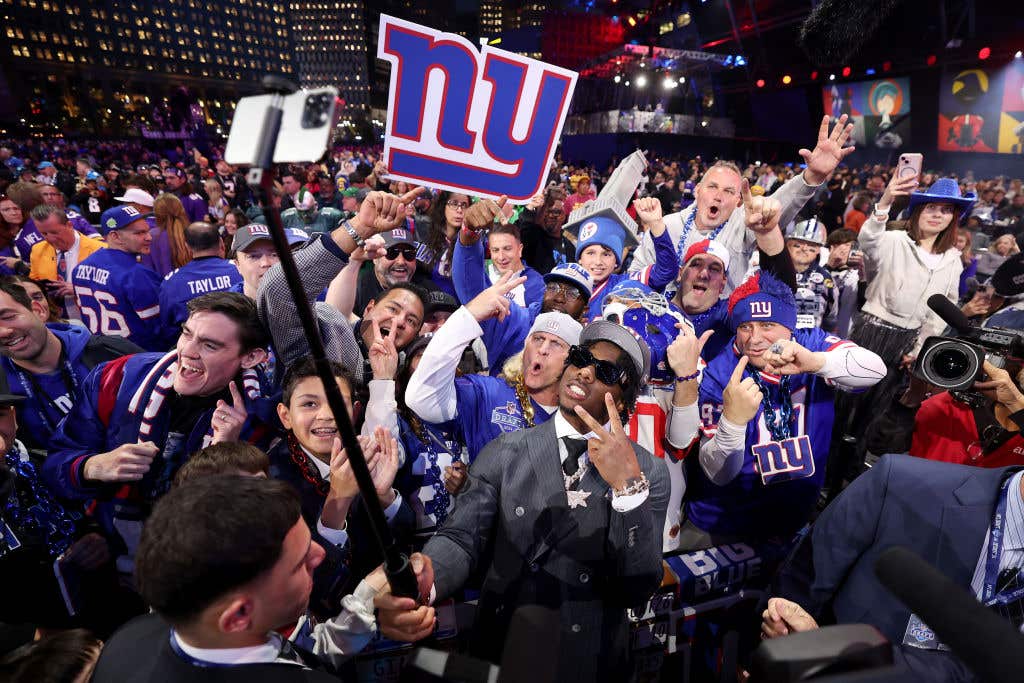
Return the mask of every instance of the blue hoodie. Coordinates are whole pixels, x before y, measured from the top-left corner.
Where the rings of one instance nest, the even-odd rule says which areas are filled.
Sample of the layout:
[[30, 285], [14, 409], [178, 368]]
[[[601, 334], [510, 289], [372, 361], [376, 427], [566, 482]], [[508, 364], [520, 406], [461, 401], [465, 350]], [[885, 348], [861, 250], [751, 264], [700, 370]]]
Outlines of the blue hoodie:
[[19, 437], [28, 447], [48, 449], [51, 439], [61, 419], [71, 408], [75, 391], [91, 370], [83, 363], [81, 356], [92, 334], [85, 328], [77, 325], [61, 324], [48, 324], [47, 328], [57, 336], [64, 348], [65, 364], [51, 373], [33, 375], [34, 386], [30, 380], [29, 373], [16, 366], [12, 360], [5, 356], [0, 356], [0, 365], [7, 376], [11, 394], [28, 397], [17, 409], [19, 430]]

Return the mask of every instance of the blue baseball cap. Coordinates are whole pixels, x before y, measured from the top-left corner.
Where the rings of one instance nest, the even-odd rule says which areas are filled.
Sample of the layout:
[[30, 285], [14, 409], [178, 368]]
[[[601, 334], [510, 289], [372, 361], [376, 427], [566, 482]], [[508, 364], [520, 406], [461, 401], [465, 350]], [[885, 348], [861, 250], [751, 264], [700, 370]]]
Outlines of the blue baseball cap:
[[36, 169], [40, 170], [50, 168], [55, 167], [54, 166], [51, 162], [47, 161], [41, 161]]
[[105, 237], [110, 231], [122, 229], [137, 221], [144, 221], [144, 215], [132, 206], [125, 205], [121, 205], [109, 209], [102, 213], [98, 230]]
[[582, 291], [586, 299], [591, 298], [593, 286], [592, 278], [589, 272], [577, 263], [565, 263], [557, 266], [550, 272], [544, 275], [543, 279], [545, 283], [553, 281], [562, 281], [574, 285]]
[[85, 180], [89, 181], [90, 180], [99, 180], [102, 176], [98, 172], [94, 171], [90, 171], [85, 175]]

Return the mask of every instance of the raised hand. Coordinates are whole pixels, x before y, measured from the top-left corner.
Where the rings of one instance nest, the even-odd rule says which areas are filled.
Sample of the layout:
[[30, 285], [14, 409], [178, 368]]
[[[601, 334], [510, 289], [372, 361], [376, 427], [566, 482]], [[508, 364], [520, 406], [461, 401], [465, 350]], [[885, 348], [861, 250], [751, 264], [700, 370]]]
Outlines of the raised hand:
[[417, 187], [400, 196], [384, 192], [375, 191], [369, 193], [361, 205], [357, 216], [352, 219], [352, 224], [357, 233], [367, 238], [374, 234], [385, 232], [400, 226], [406, 219], [405, 207], [414, 201], [425, 188]]
[[669, 365], [677, 377], [686, 377], [696, 373], [700, 359], [700, 355], [706, 343], [714, 333], [714, 330], [707, 330], [698, 339], [691, 325], [684, 323], [676, 323], [679, 333], [666, 350], [667, 358]]
[[837, 122], [830, 133], [829, 128], [830, 117], [826, 114], [823, 118], [819, 128], [817, 143], [813, 151], [805, 148], [798, 152], [805, 162], [804, 179], [810, 185], [819, 185], [827, 179], [841, 162], [855, 150], [854, 146], [843, 147], [849, 141], [854, 125], [846, 123], [848, 118], [844, 113]]
[[83, 478], [93, 481], [114, 482], [128, 482], [141, 480], [149, 470], [153, 460], [161, 450], [152, 442], [140, 442], [123, 444], [109, 452], [95, 455], [87, 459], [83, 467]]
[[741, 185], [741, 198], [744, 209], [746, 227], [758, 234], [768, 234], [777, 228], [781, 214], [781, 203], [772, 197], [760, 196], [752, 196], [748, 179], [743, 179]]
[[807, 349], [794, 340], [790, 339], [785, 341], [777, 341], [762, 355], [767, 371], [780, 375], [792, 375], [804, 373], [813, 373], [818, 371], [824, 366], [824, 355]]
[[659, 236], [665, 229], [661, 204], [659, 200], [653, 197], [645, 197], [634, 200], [633, 205], [638, 217], [645, 229], [651, 232], [653, 236]]
[[383, 238], [377, 235], [374, 235], [365, 241], [364, 246], [358, 248], [349, 255], [350, 263], [355, 262], [359, 264], [368, 260], [374, 260], [384, 255], [386, 251], [386, 247], [384, 244]]
[[379, 323], [374, 317], [371, 321], [373, 337], [368, 353], [374, 380], [393, 380], [397, 372], [399, 358], [399, 354], [391, 336], [382, 336]]
[[465, 306], [479, 323], [495, 317], [502, 322], [508, 316], [512, 303], [506, 295], [527, 280], [525, 276], [513, 277], [514, 273], [510, 271], [503, 275], [496, 283], [479, 294]]
[[545, 199], [545, 192], [540, 192], [535, 195], [527, 202], [526, 207], [527, 209], [535, 211], [540, 208], [543, 204]]
[[727, 385], [723, 391], [723, 416], [735, 425], [743, 426], [749, 423], [757, 414], [763, 398], [762, 393], [752, 378], [744, 378], [743, 373], [749, 361], [748, 356], [742, 356], [734, 370]]
[[503, 224], [508, 222], [503, 210], [507, 202], [507, 196], [503, 195], [497, 201], [490, 199], [482, 199], [473, 204], [465, 211], [463, 222], [464, 226], [475, 232], [479, 231], [493, 224], [495, 220]]
[[233, 401], [229, 404], [219, 399], [211, 420], [213, 432], [211, 443], [215, 444], [225, 442], [237, 441], [246, 422], [248, 416], [243, 397], [235, 382], [231, 381], [228, 386]]
[[399, 465], [397, 442], [384, 427], [378, 426], [373, 434], [377, 452], [370, 470], [375, 489], [381, 504], [385, 508], [391, 505], [395, 499], [395, 493], [392, 487]]
[[640, 478], [642, 473], [636, 455], [626, 434], [613, 398], [610, 393], [606, 392], [605, 401], [609, 421], [610, 431], [605, 430], [603, 426], [580, 405], [575, 406], [575, 413], [597, 437], [588, 440], [588, 455], [591, 462], [605, 481], [615, 490], [622, 490], [633, 480]]
[[916, 176], [903, 178], [900, 178], [894, 173], [880, 199], [878, 204], [883, 207], [887, 207], [891, 206], [895, 198], [908, 195], [917, 188], [919, 184]]

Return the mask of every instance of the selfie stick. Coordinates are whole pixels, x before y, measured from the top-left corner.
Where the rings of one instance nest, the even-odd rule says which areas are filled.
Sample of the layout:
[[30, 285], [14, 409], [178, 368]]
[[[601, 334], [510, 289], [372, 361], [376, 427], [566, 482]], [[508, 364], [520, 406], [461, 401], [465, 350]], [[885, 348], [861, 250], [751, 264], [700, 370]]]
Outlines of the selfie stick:
[[251, 187], [261, 190], [261, 202], [273, 242], [276, 250], [320, 379], [323, 383], [328, 404], [335, 418], [343, 445], [356, 478], [364, 505], [368, 512], [373, 536], [385, 560], [385, 569], [393, 594], [404, 597], [418, 598], [417, 582], [409, 558], [397, 547], [377, 498], [374, 484], [328, 359], [311, 306], [306, 296], [292, 253], [285, 236], [279, 210], [271, 200], [274, 182], [272, 170], [274, 153], [282, 120], [284, 95], [297, 91], [297, 86], [288, 80], [274, 76], [267, 76], [262, 81], [264, 88], [274, 95], [266, 112], [257, 149], [256, 162], [246, 177]]

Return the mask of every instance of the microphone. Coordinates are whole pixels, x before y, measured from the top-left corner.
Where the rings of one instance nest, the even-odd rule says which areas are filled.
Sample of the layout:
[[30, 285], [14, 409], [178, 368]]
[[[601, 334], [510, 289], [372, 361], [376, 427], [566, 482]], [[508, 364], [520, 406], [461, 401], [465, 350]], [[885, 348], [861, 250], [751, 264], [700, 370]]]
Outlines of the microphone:
[[875, 573], [880, 582], [929, 626], [943, 643], [949, 646], [980, 679], [997, 683], [1009, 683], [1020, 680], [1020, 672], [1024, 670], [1024, 640], [1011, 624], [980, 604], [975, 597], [953, 582], [911, 551], [897, 546], [883, 551], [875, 562]]
[[813, 63], [819, 66], [844, 63], [870, 39], [881, 26], [887, 15], [899, 4], [900, 0], [861, 0], [855, 3], [844, 0], [824, 0], [810, 12], [801, 29], [797, 42]]
[[960, 309], [942, 294], [933, 294], [927, 301], [927, 305], [945, 322], [951, 327], [961, 334], [968, 334], [973, 328], [968, 319]]

